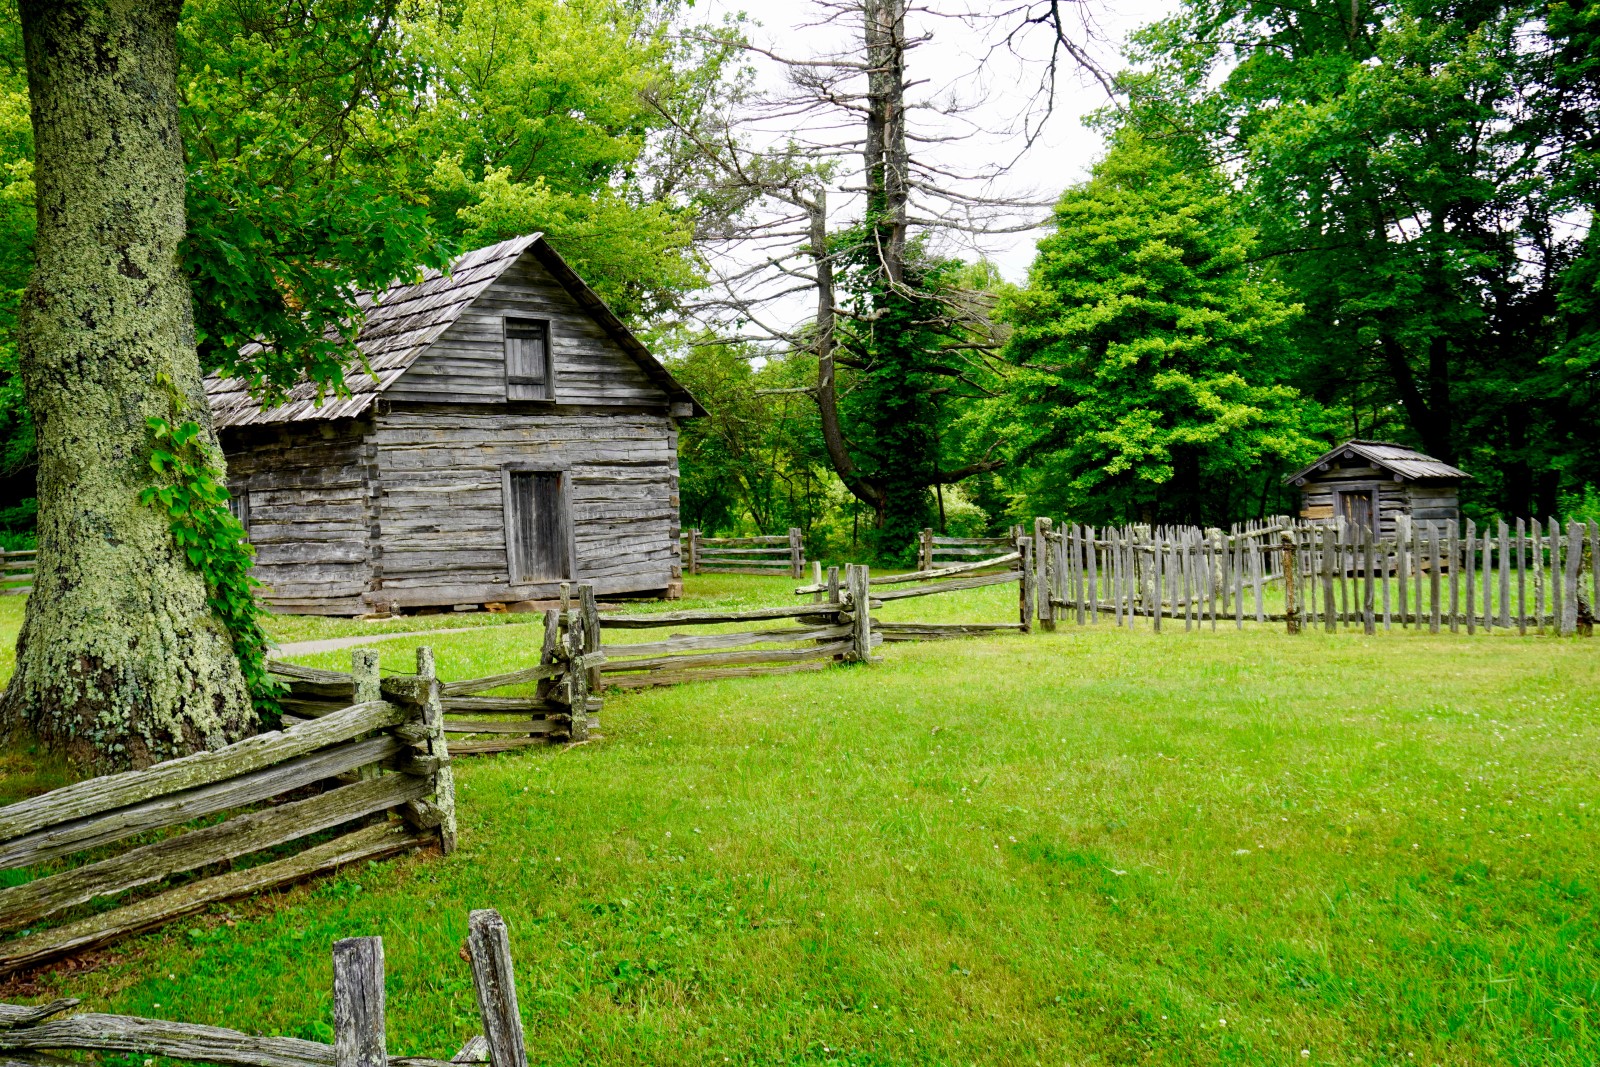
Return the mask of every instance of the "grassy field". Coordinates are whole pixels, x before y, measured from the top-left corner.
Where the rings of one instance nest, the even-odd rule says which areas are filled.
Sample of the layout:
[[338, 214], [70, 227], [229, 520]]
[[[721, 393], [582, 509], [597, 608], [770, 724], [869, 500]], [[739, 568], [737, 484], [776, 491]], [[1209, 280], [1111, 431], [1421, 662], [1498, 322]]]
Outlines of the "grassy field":
[[[1600, 644], [1582, 640], [1302, 634], [1119, 631], [1104, 625], [1049, 634], [888, 647], [883, 664], [636, 693], [607, 700], [601, 742], [460, 762], [461, 849], [449, 859], [414, 858], [362, 869], [267, 900], [230, 907], [9, 991], [86, 997], [88, 1006], [327, 1039], [331, 941], [360, 933], [385, 936], [392, 1053], [447, 1054], [477, 1030], [467, 965], [457, 956], [470, 907], [497, 906], [510, 922], [532, 1063], [748, 1064], [1594, 1064], [1600, 1057], [1600, 826]], [[446, 678], [532, 660], [536, 630], [493, 625], [481, 632], [432, 636]], [[1015, 591], [1005, 587], [889, 608], [899, 618], [1014, 618]], [[750, 605], [788, 598], [784, 580], [691, 578], [691, 603]], [[384, 665], [405, 670], [416, 638], [380, 645]], [[340, 666], [348, 652], [306, 660]]]

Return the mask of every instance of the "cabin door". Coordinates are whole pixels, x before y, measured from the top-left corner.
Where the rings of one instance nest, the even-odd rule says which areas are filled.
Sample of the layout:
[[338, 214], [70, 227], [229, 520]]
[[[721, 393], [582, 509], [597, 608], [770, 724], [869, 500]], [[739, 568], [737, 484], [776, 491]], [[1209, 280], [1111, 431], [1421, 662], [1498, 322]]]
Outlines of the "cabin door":
[[508, 559], [511, 583], [523, 583], [566, 580], [571, 577], [571, 525], [566, 492], [567, 475], [563, 472], [511, 470], [506, 472], [505, 491], [507, 510]]
[[1361, 527], [1376, 529], [1377, 503], [1377, 490], [1373, 489], [1341, 491], [1338, 495], [1339, 514], [1351, 528]]

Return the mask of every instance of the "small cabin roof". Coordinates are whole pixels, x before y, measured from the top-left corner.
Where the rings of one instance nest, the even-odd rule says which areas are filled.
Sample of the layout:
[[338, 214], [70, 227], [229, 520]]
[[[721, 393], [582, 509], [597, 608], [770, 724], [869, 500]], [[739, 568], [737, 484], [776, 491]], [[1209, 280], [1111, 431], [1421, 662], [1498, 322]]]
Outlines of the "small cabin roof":
[[[242, 379], [209, 374], [204, 383], [218, 428], [346, 418], [362, 415], [523, 253], [531, 252], [576, 301], [673, 401], [691, 404], [695, 415], [705, 415], [704, 409], [537, 232], [512, 238], [456, 257], [445, 271], [427, 269], [417, 282], [397, 283], [379, 293], [359, 292], [355, 303], [366, 315], [355, 345], [361, 356], [345, 366], [347, 396], [329, 395], [319, 399], [316, 385], [305, 380], [290, 389], [285, 403], [263, 410]], [[261, 350], [254, 342], [241, 350], [246, 354]]]
[[1330, 450], [1304, 469], [1284, 479], [1285, 484], [1302, 485], [1319, 472], [1319, 468], [1333, 460], [1361, 458], [1405, 481], [1430, 480], [1462, 480], [1472, 477], [1465, 472], [1409, 447], [1391, 442], [1351, 439]]

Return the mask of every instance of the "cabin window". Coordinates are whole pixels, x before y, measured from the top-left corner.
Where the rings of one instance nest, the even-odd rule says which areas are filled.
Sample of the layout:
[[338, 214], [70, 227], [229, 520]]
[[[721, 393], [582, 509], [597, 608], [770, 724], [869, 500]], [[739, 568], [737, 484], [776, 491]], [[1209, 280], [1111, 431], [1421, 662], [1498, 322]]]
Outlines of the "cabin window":
[[507, 522], [508, 560], [511, 582], [518, 583], [565, 580], [571, 577], [571, 524], [566, 490], [567, 476], [561, 472], [518, 470], [506, 470], [504, 483]]
[[250, 501], [248, 489], [243, 486], [236, 486], [230, 492], [228, 506], [230, 512], [243, 528], [247, 539], [250, 533]]
[[549, 322], [542, 320], [506, 317], [505, 322], [505, 354], [507, 399], [514, 401], [550, 401], [555, 399], [554, 382], [554, 367], [551, 352]]

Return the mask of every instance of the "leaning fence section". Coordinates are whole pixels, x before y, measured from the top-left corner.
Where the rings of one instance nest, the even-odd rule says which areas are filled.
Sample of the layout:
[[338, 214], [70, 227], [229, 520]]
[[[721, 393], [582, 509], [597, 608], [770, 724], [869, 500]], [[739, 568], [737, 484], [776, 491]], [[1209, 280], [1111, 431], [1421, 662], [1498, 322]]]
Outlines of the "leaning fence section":
[[[591, 682], [601, 664], [599, 614], [591, 586], [582, 583], [575, 591], [563, 585], [562, 608], [545, 611], [542, 627], [517, 627], [537, 635], [528, 641], [528, 659], [539, 658], [536, 665], [487, 676], [439, 682], [442, 731], [450, 736], [451, 751], [457, 755], [476, 755], [546, 744], [584, 741], [598, 728], [602, 703], [598, 687]], [[323, 716], [352, 698], [356, 691], [354, 675], [273, 661], [269, 669], [289, 683], [289, 692], [280, 702], [290, 722]], [[418, 676], [397, 676], [384, 679], [385, 691], [406, 692], [421, 684]], [[357, 656], [372, 654], [358, 649]]]
[[452, 1064], [489, 1063], [497, 1067], [528, 1067], [525, 1040], [507, 926], [496, 910], [470, 911], [463, 955], [469, 964], [482, 1030], [448, 1060], [423, 1057], [393, 1057], [387, 1050], [385, 954], [381, 937], [347, 938], [332, 946], [332, 1044], [293, 1037], [265, 1036], [221, 1027], [140, 1017], [92, 1013], [66, 1015], [80, 1001], [61, 998], [43, 1005], [0, 1004], [0, 1047], [14, 1063], [63, 1065], [79, 1061], [39, 1053], [110, 1054], [119, 1062], [128, 1058], [176, 1060], [233, 1067], [448, 1067]]
[[419, 650], [419, 671], [398, 688], [380, 679], [375, 655], [357, 657], [353, 690], [337, 709], [227, 746], [132, 771], [78, 782], [0, 809], [0, 869], [11, 872], [0, 896], [0, 974], [13, 972], [160, 926], [216, 903], [288, 884], [331, 870], [437, 843], [448, 853], [455, 840], [454, 784], [443, 726], [440, 685], [431, 668], [431, 652]]
[[925, 529], [920, 532], [918, 543], [918, 571], [931, 571], [947, 566], [967, 564], [981, 558], [991, 558], [1003, 555], [1014, 546], [1022, 533], [1022, 527], [1013, 527], [1008, 536], [992, 537], [955, 537], [936, 535], [932, 529]]
[[786, 535], [719, 538], [707, 538], [697, 529], [692, 529], [681, 535], [681, 555], [688, 572], [695, 575], [716, 573], [757, 574], [802, 578], [805, 567], [803, 536], [798, 528], [790, 528]]
[[1072, 524], [1056, 531], [1048, 519], [1038, 520], [1034, 533], [1038, 615], [1043, 628], [1052, 629], [1059, 620], [1094, 625], [1103, 619], [1120, 626], [1148, 625], [1158, 631], [1181, 621], [1185, 629], [1275, 622], [1294, 632], [1304, 628], [1380, 630], [1426, 628], [1431, 632], [1592, 634], [1596, 603], [1600, 603], [1600, 523], [1523, 520], [1480, 530], [1474, 522], [1428, 523], [1400, 516], [1392, 536], [1384, 537], [1364, 525], [1283, 520], [1231, 530], [1136, 526], [1100, 528]]
[[631, 689], [693, 681], [817, 670], [838, 662], [868, 662], [884, 635], [875, 631], [870, 609], [881, 602], [870, 593], [870, 570], [859, 566], [840, 584], [837, 568], [833, 569], [831, 587], [818, 587], [811, 604], [731, 611], [682, 611], [651, 615], [600, 615], [597, 622], [602, 636], [645, 630], [679, 630], [646, 642], [607, 640], [598, 647], [603, 659], [592, 680], [597, 689]]

